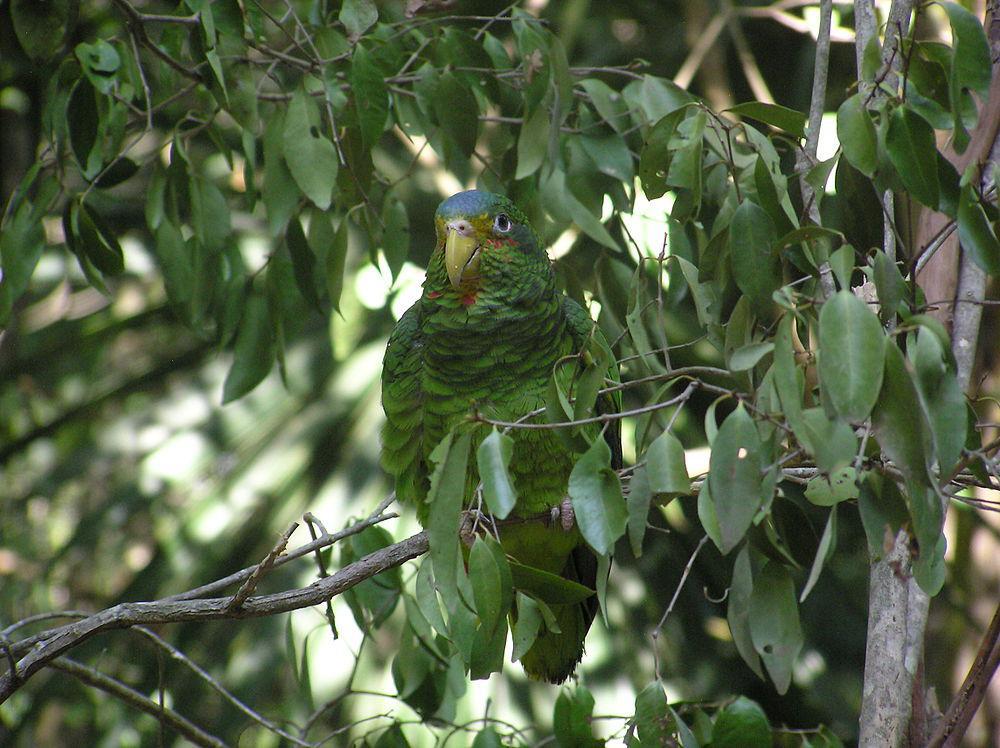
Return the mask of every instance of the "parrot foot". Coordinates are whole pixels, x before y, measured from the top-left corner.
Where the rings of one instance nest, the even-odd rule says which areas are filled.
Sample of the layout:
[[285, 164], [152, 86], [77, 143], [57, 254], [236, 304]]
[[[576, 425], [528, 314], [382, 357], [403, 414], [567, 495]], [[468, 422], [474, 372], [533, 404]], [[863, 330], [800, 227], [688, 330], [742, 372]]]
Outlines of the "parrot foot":
[[558, 522], [562, 530], [568, 532], [572, 530], [575, 525], [575, 513], [570, 498], [566, 496], [559, 505], [551, 508], [551, 524]]

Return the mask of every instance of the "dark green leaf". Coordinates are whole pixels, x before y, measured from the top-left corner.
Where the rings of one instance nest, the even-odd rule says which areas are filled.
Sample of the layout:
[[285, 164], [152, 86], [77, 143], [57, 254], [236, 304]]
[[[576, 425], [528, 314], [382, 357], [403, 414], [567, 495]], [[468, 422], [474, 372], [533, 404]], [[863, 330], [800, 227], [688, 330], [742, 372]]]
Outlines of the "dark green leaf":
[[87, 179], [91, 179], [100, 171], [102, 164], [100, 149], [97, 143], [99, 128], [99, 116], [95, 89], [87, 79], [81, 78], [73, 88], [67, 107], [67, 119], [71, 147], [82, 174]]
[[299, 219], [293, 218], [289, 222], [286, 234], [286, 244], [289, 250], [296, 283], [304, 298], [316, 307], [319, 303], [314, 278], [316, 258], [307, 240]]
[[629, 485], [629, 494], [627, 499], [628, 521], [628, 536], [633, 555], [638, 559], [642, 554], [642, 545], [646, 529], [652, 496], [646, 466], [637, 466], [633, 473]]
[[387, 92], [382, 74], [371, 55], [362, 44], [358, 44], [354, 49], [350, 72], [351, 89], [364, 144], [369, 150], [379, 140], [385, 127], [389, 109]]
[[429, 559], [425, 559], [420, 565], [416, 576], [414, 590], [416, 602], [420, 612], [430, 625], [434, 627], [439, 633], [447, 633], [447, 626], [442, 615], [433, 577], [433, 564]]
[[95, 43], [79, 43], [74, 50], [77, 58], [80, 62], [85, 74], [96, 90], [104, 94], [110, 93], [114, 84], [115, 74], [121, 66], [121, 58], [113, 45], [99, 38]]
[[469, 554], [468, 568], [477, 612], [481, 625], [491, 636], [502, 620], [510, 603], [509, 599], [504, 600], [501, 572], [497, 559], [482, 537], [477, 537]]
[[762, 474], [763, 466], [759, 436], [753, 422], [741, 403], [724, 421], [712, 445], [708, 481], [721, 534], [721, 551], [726, 554], [741, 541], [758, 510], [765, 500]]
[[884, 251], [876, 251], [873, 263], [873, 276], [881, 307], [880, 318], [885, 321], [894, 318], [900, 304], [904, 298], [906, 291], [905, 282], [896, 264], [890, 260]]
[[610, 553], [616, 540], [625, 532], [628, 515], [619, 480], [610, 463], [611, 453], [607, 443], [603, 438], [596, 438], [589, 450], [576, 461], [569, 479], [568, 491], [574, 509], [576, 521], [584, 538], [597, 553], [602, 555]]
[[47, 3], [36, 0], [13, 0], [9, 5], [14, 32], [24, 52], [34, 60], [45, 60], [54, 56], [62, 47], [68, 32], [75, 23], [77, 12], [77, 5], [69, 0], [51, 0]]
[[192, 226], [199, 241], [206, 249], [217, 253], [221, 249], [231, 233], [231, 222], [229, 209], [224, 196], [220, 189], [211, 182], [201, 177], [191, 176], [189, 190]]
[[262, 170], [264, 178], [262, 196], [271, 233], [276, 236], [280, 235], [296, 208], [300, 197], [299, 189], [283, 157], [283, 140], [284, 118], [280, 112], [268, 119], [263, 140], [264, 166]]
[[340, 311], [340, 299], [343, 287], [346, 258], [348, 247], [348, 222], [345, 216], [341, 221], [334, 235], [325, 259], [325, 278], [327, 291], [329, 295], [331, 304], [335, 310]]
[[760, 657], [754, 648], [749, 625], [749, 607], [754, 585], [749, 555], [749, 546], [744, 545], [735, 559], [728, 598], [727, 613], [727, 620], [733, 640], [738, 652], [753, 672], [763, 679]]
[[222, 399], [222, 403], [226, 404], [240, 398], [254, 389], [270, 372], [275, 359], [275, 347], [269, 310], [266, 298], [262, 294], [254, 292], [248, 295], [236, 339], [233, 362], [224, 382]]
[[837, 508], [835, 505], [831, 510], [825, 527], [805, 586], [800, 596], [800, 603], [804, 601], [818, 580], [825, 562], [833, 553], [836, 546], [837, 534]]
[[937, 209], [940, 195], [937, 168], [937, 151], [934, 130], [922, 117], [906, 105], [902, 105], [895, 108], [890, 115], [886, 139], [886, 148], [891, 162], [903, 183], [916, 199], [931, 209]]
[[680, 441], [672, 433], [665, 431], [655, 439], [646, 451], [647, 472], [650, 490], [655, 494], [677, 495], [690, 493], [691, 485], [686, 469], [684, 449]]
[[669, 143], [686, 112], [683, 108], [665, 116], [657, 122], [650, 132], [640, 155], [638, 170], [644, 194], [651, 200], [662, 196], [667, 190], [666, 178], [669, 171], [672, 154]]
[[516, 609], [517, 615], [512, 631], [512, 639], [513, 647], [511, 660], [518, 661], [528, 650], [536, 639], [542, 624], [542, 617], [537, 603], [529, 596], [521, 592], [516, 592]]
[[122, 273], [124, 269], [123, 251], [110, 227], [80, 199], [76, 199], [69, 207], [69, 220], [67, 236], [67, 243], [81, 261], [85, 260], [104, 275], [117, 275]]
[[[395, 609], [402, 589], [402, 576], [398, 567], [384, 571], [377, 575], [363, 581], [346, 592], [345, 597], [351, 608], [357, 623], [362, 629], [367, 630], [384, 622]], [[381, 549], [392, 545], [394, 540], [388, 531], [380, 527], [369, 527], [345, 540], [341, 546], [341, 565], [345, 566]]]
[[396, 198], [387, 198], [383, 210], [383, 216], [384, 228], [382, 238], [382, 248], [391, 272], [394, 278], [398, 276], [399, 272], [409, 255], [410, 243], [410, 232], [409, 219], [405, 204]]
[[443, 599], [452, 614], [461, 604], [459, 599], [457, 573], [459, 562], [459, 529], [467, 482], [466, 470], [471, 438], [469, 433], [458, 434], [450, 431], [431, 453], [430, 460], [434, 467], [427, 499], [430, 506], [426, 526], [434, 575]]
[[716, 715], [711, 744], [713, 748], [771, 748], [772, 744], [771, 730], [766, 716], [762, 708], [755, 702], [743, 696], [724, 708]]
[[835, 412], [848, 421], [861, 421], [867, 418], [878, 396], [881, 385], [885, 343], [886, 339], [877, 317], [864, 302], [848, 291], [840, 291], [825, 303], [820, 314], [818, 373], [824, 400]]
[[960, 456], [966, 438], [967, 428], [967, 414], [966, 399], [953, 369], [948, 364], [949, 352], [942, 345], [938, 337], [929, 328], [921, 328], [917, 334], [917, 343], [910, 355], [915, 367], [916, 383], [921, 396], [922, 404], [927, 413], [938, 462], [940, 479], [949, 476]]
[[477, 100], [471, 91], [450, 72], [445, 72], [440, 78], [433, 94], [433, 106], [437, 120], [442, 129], [454, 142], [465, 157], [470, 157], [475, 149], [479, 127], [478, 116], [479, 112]]
[[514, 587], [530, 594], [538, 600], [551, 605], [566, 605], [578, 603], [594, 595], [594, 590], [578, 583], [548, 572], [513, 561], [509, 561], [509, 565]]
[[743, 116], [758, 120], [778, 129], [783, 130], [799, 138], [805, 138], [806, 115], [801, 112], [783, 106], [754, 101], [740, 104], [731, 108], [727, 111]]
[[131, 159], [126, 157], [120, 157], [108, 166], [103, 169], [94, 182], [97, 187], [104, 188], [110, 188], [127, 180], [133, 176], [139, 169], [139, 165]]
[[344, 0], [339, 15], [339, 19], [346, 29], [351, 39], [355, 40], [359, 37], [378, 20], [378, 10], [373, 0]]
[[614, 130], [620, 134], [628, 128], [628, 107], [622, 95], [600, 80], [595, 78], [587, 78], [580, 82], [581, 87], [583, 88], [597, 112]]
[[860, 92], [844, 100], [837, 113], [837, 135], [847, 159], [858, 171], [870, 178], [874, 176], [877, 165], [877, 138], [875, 126], [864, 104], [864, 97]]
[[45, 237], [41, 222], [35, 214], [31, 201], [23, 200], [9, 220], [4, 223], [3, 229], [0, 233], [0, 294], [0, 326], [4, 326], [15, 302], [25, 292], [45, 245]]
[[747, 295], [757, 311], [766, 311], [772, 307], [772, 293], [782, 285], [781, 260], [772, 249], [772, 243], [776, 237], [773, 223], [765, 211], [758, 204], [745, 199], [733, 215], [729, 232], [729, 243], [734, 280], [742, 292]]
[[498, 431], [494, 428], [481, 443], [477, 451], [477, 461], [479, 473], [483, 483], [483, 495], [490, 512], [499, 519], [505, 519], [516, 504], [517, 496], [508, 470], [513, 450], [513, 438]]
[[487, 727], [477, 734], [472, 743], [472, 748], [503, 748], [503, 744], [499, 735], [493, 727]]
[[591, 722], [594, 705], [594, 698], [586, 688], [579, 686], [573, 691], [563, 690], [557, 699], [553, 713], [553, 729], [557, 745], [561, 748], [589, 748], [602, 744], [593, 737]]
[[768, 560], [755, 577], [749, 604], [749, 624], [752, 641], [779, 693], [784, 695], [791, 682], [792, 666], [803, 645], [803, 640], [794, 585], [789, 572], [782, 565]]
[[962, 248], [966, 250], [979, 267], [991, 275], [996, 276], [1000, 275], [1000, 243], [986, 216], [977, 194], [970, 183], [961, 188], [957, 217], [959, 238]]
[[826, 473], [832, 473], [848, 465], [853, 461], [858, 449], [857, 439], [852, 428], [842, 420], [830, 418], [821, 406], [802, 411], [799, 422], [793, 428], [800, 443], [806, 450], [816, 458], [817, 468]]
[[314, 117], [318, 123], [315, 105], [306, 91], [300, 88], [295, 92], [286, 112], [282, 137], [282, 153], [293, 178], [301, 190], [318, 208], [325, 210], [330, 207], [339, 164], [334, 144], [322, 135], [317, 125], [313, 123]]
[[668, 703], [662, 686], [659, 681], [654, 681], [645, 687], [636, 697], [634, 718], [638, 736], [643, 746], [665, 746], [670, 744], [672, 738], [670, 727], [671, 719]]
[[860, 484], [859, 512], [868, 542], [870, 556], [874, 561], [884, 556], [886, 539], [894, 539], [901, 527], [909, 521], [905, 502], [895, 482], [870, 472]]

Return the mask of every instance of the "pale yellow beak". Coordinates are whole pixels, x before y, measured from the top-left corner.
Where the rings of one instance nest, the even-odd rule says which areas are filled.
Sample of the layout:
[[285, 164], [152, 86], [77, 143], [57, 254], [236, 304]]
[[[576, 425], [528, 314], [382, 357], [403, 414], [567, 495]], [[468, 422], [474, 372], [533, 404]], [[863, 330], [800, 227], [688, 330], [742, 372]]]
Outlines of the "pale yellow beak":
[[455, 228], [448, 226], [445, 247], [445, 264], [450, 282], [456, 289], [461, 288], [463, 284], [478, 277], [479, 263], [478, 243], [475, 236], [463, 233]]

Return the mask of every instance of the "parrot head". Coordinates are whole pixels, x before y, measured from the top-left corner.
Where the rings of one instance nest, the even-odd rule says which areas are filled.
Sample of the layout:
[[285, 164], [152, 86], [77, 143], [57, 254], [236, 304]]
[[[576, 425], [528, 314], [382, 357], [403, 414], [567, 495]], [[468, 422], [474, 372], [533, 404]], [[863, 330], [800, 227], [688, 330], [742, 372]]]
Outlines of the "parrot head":
[[526, 271], [534, 273], [544, 269], [546, 274], [550, 272], [547, 254], [539, 246], [538, 238], [522, 212], [507, 197], [479, 190], [469, 190], [452, 195], [441, 203], [434, 216], [437, 242], [432, 264], [439, 264], [446, 277], [439, 278], [449, 290], [469, 299], [474, 299], [477, 292], [483, 289], [495, 292], [507, 285], [524, 279]]

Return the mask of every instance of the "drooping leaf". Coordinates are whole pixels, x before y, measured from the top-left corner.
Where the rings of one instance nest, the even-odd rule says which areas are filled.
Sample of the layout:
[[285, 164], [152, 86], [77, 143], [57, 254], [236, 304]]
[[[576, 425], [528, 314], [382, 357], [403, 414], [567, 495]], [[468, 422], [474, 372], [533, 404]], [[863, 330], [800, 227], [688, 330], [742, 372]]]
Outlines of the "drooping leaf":
[[538, 601], [552, 605], [574, 604], [585, 600], [594, 595], [594, 590], [581, 584], [543, 570], [521, 564], [515, 561], [509, 561], [510, 568], [514, 586], [530, 594]]
[[450, 431], [431, 453], [430, 460], [434, 465], [427, 500], [430, 505], [426, 527], [428, 535], [430, 557], [433, 564], [434, 577], [445, 603], [452, 614], [462, 605], [459, 596], [457, 575], [459, 560], [459, 530], [466, 483], [466, 470], [471, 438], [469, 433], [457, 434]]
[[439, 79], [433, 95], [433, 105], [436, 117], [442, 129], [454, 142], [465, 157], [470, 157], [475, 149], [478, 136], [478, 102], [468, 87], [458, 80], [454, 74], [446, 72]]
[[803, 645], [803, 638], [794, 586], [791, 576], [785, 567], [773, 561], [766, 561], [755, 578], [749, 605], [749, 626], [754, 648], [759, 655], [778, 692], [783, 695], [791, 684], [792, 667]]
[[889, 116], [889, 123], [886, 135], [886, 149], [891, 162], [907, 190], [924, 205], [932, 209], [937, 209], [939, 201], [939, 187], [937, 169], [937, 150], [933, 127], [909, 106], [902, 105], [895, 108]]
[[386, 199], [383, 211], [383, 217], [384, 227], [382, 237], [382, 247], [385, 254], [387, 263], [394, 278], [398, 275], [409, 254], [410, 244], [410, 232], [409, 217], [404, 203], [397, 198], [391, 197]]
[[622, 95], [600, 80], [595, 78], [587, 78], [579, 83], [587, 94], [598, 113], [614, 130], [620, 134], [628, 127], [628, 107]]
[[836, 546], [837, 536], [837, 508], [835, 505], [831, 510], [826, 524], [806, 583], [799, 598], [800, 603], [804, 601], [818, 580], [825, 562], [833, 553]]
[[837, 135], [846, 158], [858, 171], [870, 178], [874, 176], [878, 161], [876, 128], [864, 104], [864, 98], [860, 92], [844, 100], [837, 113]]
[[62, 47], [70, 30], [75, 23], [78, 7], [70, 0], [50, 0], [44, 3], [37, 0], [13, 0], [9, 5], [13, 30], [24, 52], [34, 60], [46, 60], [54, 56]]
[[551, 114], [543, 101], [525, 120], [520, 128], [517, 143], [517, 164], [515, 179], [519, 180], [529, 176], [537, 171], [544, 161], [548, 146]]
[[939, 479], [947, 478], [961, 455], [967, 432], [967, 413], [966, 400], [953, 368], [947, 365], [948, 354], [935, 334], [929, 328], [921, 328], [917, 334], [916, 345], [910, 356], [915, 368], [915, 378], [922, 405], [926, 410], [939, 467]]
[[629, 494], [627, 500], [628, 519], [627, 523], [629, 540], [633, 555], [638, 559], [642, 554], [642, 545], [646, 529], [652, 496], [646, 466], [638, 466], [633, 473], [629, 485]]
[[477, 461], [479, 473], [483, 483], [483, 496], [491, 513], [499, 519], [505, 519], [516, 504], [517, 496], [509, 472], [510, 459], [513, 453], [513, 438], [498, 431], [494, 428], [481, 443], [477, 451]]
[[752, 419], [741, 404], [724, 421], [712, 445], [708, 481], [721, 535], [721, 551], [726, 554], [740, 542], [764, 500], [761, 448], [760, 439]]
[[569, 477], [568, 492], [574, 509], [576, 521], [584, 538], [597, 553], [603, 555], [610, 553], [616, 540], [623, 535], [626, 529], [628, 514], [622, 494], [621, 485], [617, 475], [611, 466], [611, 452], [605, 439], [597, 438], [586, 452], [576, 462]]
[[519, 661], [535, 641], [542, 625], [542, 617], [538, 604], [530, 597], [522, 592], [517, 592], [515, 604], [517, 613], [517, 618], [512, 630], [512, 638], [513, 646], [511, 660]]
[[749, 547], [745, 544], [734, 561], [727, 606], [727, 620], [734, 643], [740, 655], [754, 673], [763, 680], [763, 672], [759, 655], [754, 647], [750, 631], [749, 620], [750, 602], [754, 587], [754, 583], [749, 555]]
[[235, 345], [233, 362], [224, 382], [222, 399], [222, 403], [226, 404], [240, 398], [254, 389], [270, 372], [275, 359], [275, 344], [272, 325], [267, 300], [262, 293], [253, 292], [247, 295], [243, 316], [240, 322]]
[[595, 702], [590, 692], [581, 685], [572, 691], [564, 690], [558, 695], [553, 713], [553, 731], [559, 748], [593, 748], [602, 744], [593, 737], [591, 722]]
[[352, 40], [359, 37], [378, 20], [378, 10], [373, 0], [344, 0], [339, 15], [339, 20], [343, 24]]
[[671, 719], [667, 700], [662, 685], [659, 681], [653, 681], [637, 694], [635, 701], [635, 723], [638, 737], [642, 746], [661, 746], [670, 745], [672, 736], [669, 727]]
[[672, 154], [670, 142], [685, 113], [685, 109], [680, 109], [664, 116], [656, 123], [648, 135], [640, 156], [638, 170], [644, 194], [651, 200], [662, 196], [667, 190], [666, 178], [669, 171]]
[[336, 150], [332, 142], [324, 136], [313, 122], [316, 106], [306, 91], [300, 87], [294, 94], [286, 112], [282, 137], [282, 152], [292, 177], [301, 190], [318, 208], [325, 210], [330, 207], [339, 164]]
[[967, 183], [961, 190], [957, 213], [957, 219], [959, 239], [962, 247], [982, 269], [992, 276], [1000, 275], [1000, 241], [987, 218], [982, 206], [972, 185]]
[[363, 44], [357, 44], [353, 51], [350, 73], [351, 90], [363, 141], [366, 147], [370, 149], [379, 140], [385, 127], [389, 110], [387, 90], [382, 75], [371, 54]]
[[734, 280], [742, 292], [747, 295], [756, 310], [765, 312], [772, 307], [772, 293], [782, 285], [781, 261], [771, 247], [776, 235], [773, 223], [765, 211], [758, 205], [750, 200], [744, 200], [733, 215], [729, 233], [729, 243]]
[[886, 339], [877, 317], [865, 303], [848, 291], [840, 291], [825, 303], [820, 314], [818, 373], [824, 400], [835, 412], [848, 421], [861, 421], [867, 418], [877, 398], [881, 386], [885, 343]]
[[647, 472], [650, 490], [655, 494], [679, 495], [689, 493], [691, 488], [685, 462], [684, 449], [679, 439], [670, 432], [664, 430], [650, 445], [646, 451]]

